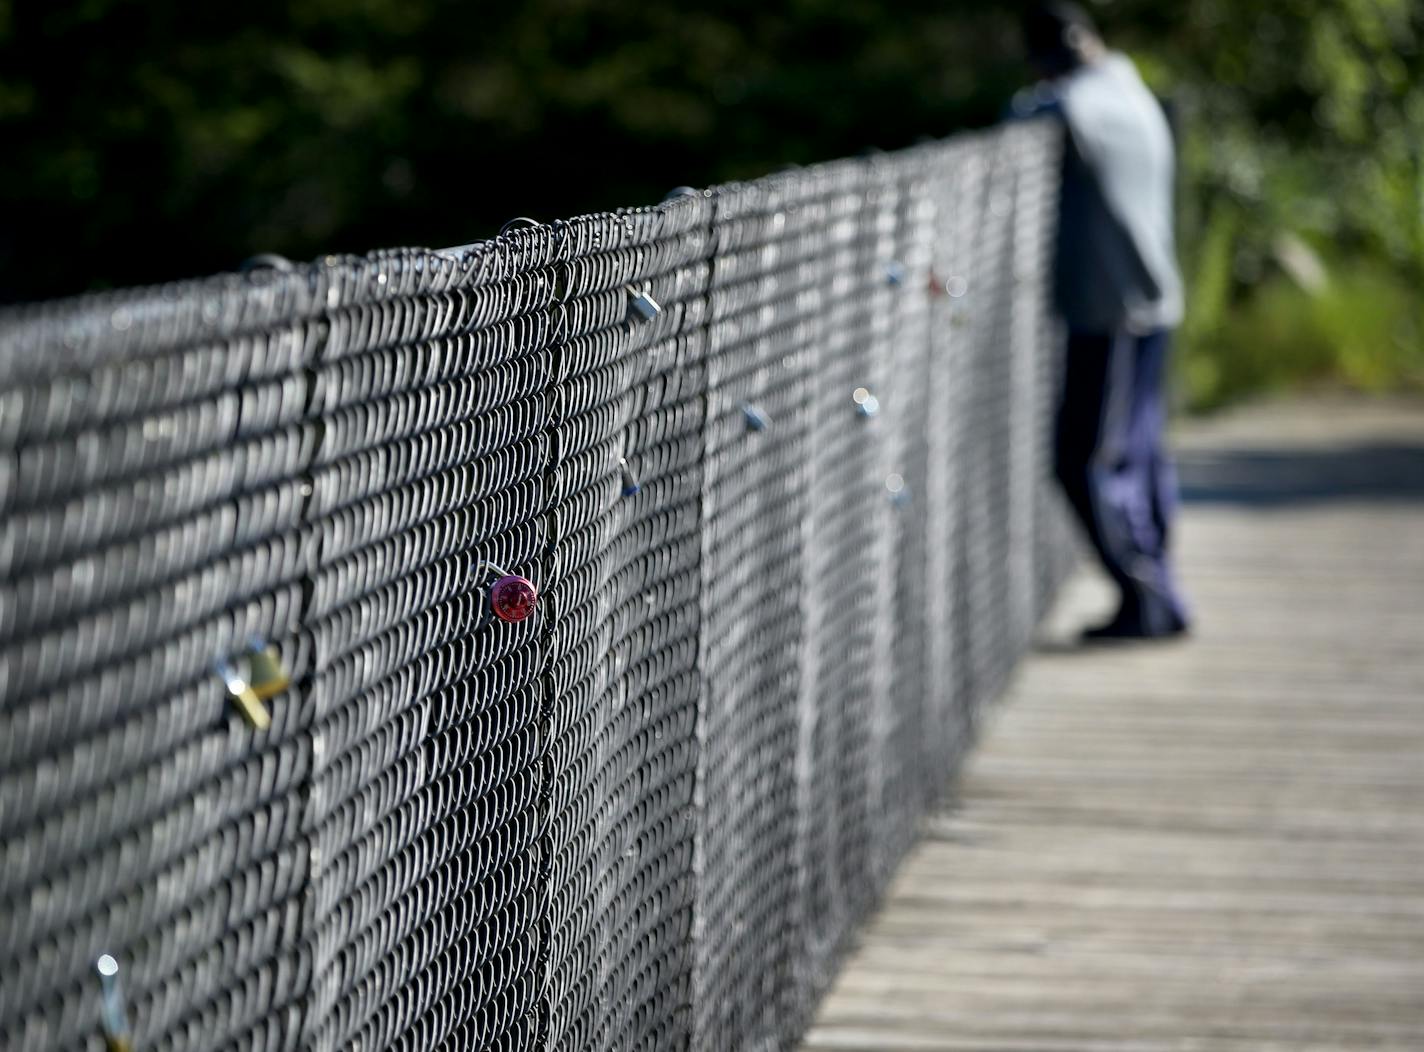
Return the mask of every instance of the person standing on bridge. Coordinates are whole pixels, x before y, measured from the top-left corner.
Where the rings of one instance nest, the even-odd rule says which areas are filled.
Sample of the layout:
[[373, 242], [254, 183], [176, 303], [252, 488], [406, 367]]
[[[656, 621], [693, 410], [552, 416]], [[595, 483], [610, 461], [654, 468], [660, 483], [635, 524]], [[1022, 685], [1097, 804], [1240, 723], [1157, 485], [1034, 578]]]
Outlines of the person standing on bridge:
[[1056, 426], [1056, 473], [1067, 497], [1123, 598], [1111, 621], [1084, 633], [1085, 640], [1161, 638], [1183, 634], [1190, 620], [1171, 566], [1168, 547], [1177, 496], [1176, 475], [1164, 448], [1165, 405], [1163, 392], [1171, 332], [1182, 319], [1185, 298], [1175, 256], [1174, 213], [1175, 152], [1171, 130], [1162, 108], [1125, 55], [1108, 50], [1087, 13], [1074, 3], [1041, 3], [1026, 12], [1023, 28], [1029, 57], [1045, 80], [1015, 97], [1015, 115], [1054, 114], [1066, 127], [1054, 300], [1068, 327], [1064, 388]]

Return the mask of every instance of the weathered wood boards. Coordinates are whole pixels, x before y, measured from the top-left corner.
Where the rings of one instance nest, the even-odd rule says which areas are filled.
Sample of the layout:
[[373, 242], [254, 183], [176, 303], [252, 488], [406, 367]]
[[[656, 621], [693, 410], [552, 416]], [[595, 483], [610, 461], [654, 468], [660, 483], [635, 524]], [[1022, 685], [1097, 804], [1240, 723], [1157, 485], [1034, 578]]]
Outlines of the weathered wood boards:
[[1179, 646], [1077, 652], [1054, 644], [1098, 612], [1107, 597], [1097, 581], [1078, 581], [1047, 628], [1047, 646], [1026, 665], [960, 782], [955, 804], [932, 820], [807, 1037], [806, 1050], [981, 1050], [985, 1052], [1238, 1052], [1424, 1048], [1424, 407], [1343, 405], [1258, 408], [1182, 435], [1186, 507], [1179, 551], [1201, 622], [1195, 639]]

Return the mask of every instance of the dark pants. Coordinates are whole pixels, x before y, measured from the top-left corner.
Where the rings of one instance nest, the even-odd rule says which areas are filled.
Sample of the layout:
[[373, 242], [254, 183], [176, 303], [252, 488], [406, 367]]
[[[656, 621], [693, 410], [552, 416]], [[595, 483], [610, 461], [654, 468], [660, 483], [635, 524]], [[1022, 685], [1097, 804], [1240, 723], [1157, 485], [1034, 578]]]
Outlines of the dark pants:
[[1169, 565], [1168, 548], [1177, 497], [1176, 474], [1162, 444], [1166, 413], [1162, 395], [1171, 334], [1164, 331], [1148, 335], [1071, 333], [1067, 351], [1064, 391], [1056, 428], [1056, 473], [1104, 566], [1123, 593], [1118, 622], [1145, 635], [1164, 634], [1183, 627], [1189, 618]]

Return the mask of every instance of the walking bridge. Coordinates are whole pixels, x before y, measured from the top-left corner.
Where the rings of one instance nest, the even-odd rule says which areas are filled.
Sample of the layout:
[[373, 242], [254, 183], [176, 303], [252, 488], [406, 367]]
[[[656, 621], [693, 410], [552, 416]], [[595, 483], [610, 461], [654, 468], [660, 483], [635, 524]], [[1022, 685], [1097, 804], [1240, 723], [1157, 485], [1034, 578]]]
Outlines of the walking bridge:
[[[1274, 432], [1191, 451], [1185, 573], [1201, 604], [1201, 637], [1180, 649], [1033, 656], [1008, 704], [995, 705], [1074, 555], [1049, 468], [1058, 337], [1047, 307], [1059, 141], [1052, 125], [1025, 123], [900, 152], [812, 166], [627, 210], [529, 226], [453, 250], [397, 249], [300, 265], [264, 258], [240, 273], [0, 311], [0, 1048], [417, 1052], [760, 1052], [794, 1047], [987, 713], [1003, 713], [950, 813], [938, 815], [813, 1030], [812, 1047], [1180, 1048], [1215, 1032], [1264, 1048], [1267, 1023], [1349, 1048], [1378, 1037], [1409, 1048], [1417, 1032], [1419, 563], [1417, 428], [1373, 450], [1298, 447]], [[1340, 422], [1319, 412], [1308, 419], [1338, 441]]]

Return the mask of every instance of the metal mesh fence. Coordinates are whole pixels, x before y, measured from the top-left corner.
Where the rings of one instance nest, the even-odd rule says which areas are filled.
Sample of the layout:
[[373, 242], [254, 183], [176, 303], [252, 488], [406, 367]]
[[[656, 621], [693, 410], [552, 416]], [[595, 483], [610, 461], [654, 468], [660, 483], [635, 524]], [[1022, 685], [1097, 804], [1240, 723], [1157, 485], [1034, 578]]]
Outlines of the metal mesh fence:
[[[1046, 485], [1054, 358], [1045, 294], [1059, 143], [1050, 127], [1028, 123], [890, 155], [823, 165], [673, 198], [659, 206], [530, 227], [458, 251], [399, 250], [9, 310], [0, 314], [0, 1038], [4, 1048], [262, 1049], [785, 1049], [805, 1025], [853, 927], [873, 904], [1067, 565], [1069, 544]], [[493, 617], [490, 586], [505, 574], [528, 578], [540, 595], [524, 621]]]

